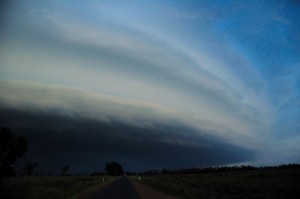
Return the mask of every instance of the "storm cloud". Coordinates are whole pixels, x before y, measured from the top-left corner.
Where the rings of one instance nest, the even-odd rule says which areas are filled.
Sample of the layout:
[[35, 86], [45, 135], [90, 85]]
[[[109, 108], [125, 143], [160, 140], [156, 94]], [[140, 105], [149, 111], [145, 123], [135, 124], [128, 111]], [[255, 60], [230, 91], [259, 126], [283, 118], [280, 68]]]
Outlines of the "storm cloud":
[[[3, 111], [3, 118], [1, 124], [29, 136], [38, 147], [38, 139], [52, 154], [50, 160], [55, 151], [66, 151], [75, 161], [80, 153], [74, 146], [78, 144], [82, 157], [101, 156], [101, 161], [110, 156], [127, 159], [126, 163], [139, 161], [128, 154], [141, 146], [140, 154], [146, 153], [152, 161], [146, 161], [146, 155], [142, 159], [154, 167], [165, 166], [167, 161], [161, 156], [156, 161], [153, 153], [157, 150], [170, 148], [185, 157], [204, 156], [203, 162], [191, 158], [187, 161], [178, 160], [169, 152], [165, 154], [176, 167], [182, 164], [198, 166], [249, 161], [254, 164], [275, 164], [299, 161], [299, 95], [299, 36], [299, 7], [288, 1], [280, 4], [269, 1], [261, 2], [257, 1], [245, 2], [233, 1], [229, 2], [215, 1], [209, 4], [205, 1], [177, 2], [171, 3], [167, 1], [132, 1], [128, 2], [112, 1], [36, 1], [27, 0], [23, 1], [12, 1], [5, 6], [1, 23], [0, 70], [0, 106]], [[56, 150], [42, 138], [48, 138], [53, 143], [70, 143], [70, 145], [59, 144]], [[36, 125], [44, 124], [35, 128], [33, 121], [36, 116]], [[86, 141], [87, 146], [79, 142], [80, 138]], [[11, 123], [4, 118], [11, 117]], [[54, 120], [58, 124], [55, 130]], [[101, 144], [96, 146], [96, 139]], [[243, 151], [237, 155], [235, 151]], [[210, 154], [211, 159], [204, 154]], [[34, 136], [29, 132], [36, 132]], [[226, 155], [220, 156], [223, 151]], [[26, 125], [21, 128], [19, 124]], [[25, 128], [32, 129], [27, 132]]]
[[58, 115], [53, 113], [16, 111], [7, 109], [1, 109], [1, 124], [12, 128], [11, 130], [15, 133], [27, 137], [29, 144], [29, 151], [21, 162], [32, 161], [36, 161], [40, 163], [41, 170], [45, 172], [59, 172], [59, 169], [65, 164], [71, 164], [73, 172], [80, 173], [98, 171], [102, 171], [104, 163], [111, 160], [119, 160], [128, 171], [140, 171], [148, 169], [177, 168], [190, 168], [196, 165], [200, 167], [216, 165], [222, 165], [234, 162], [250, 161], [254, 156], [252, 151], [217, 140], [215, 137], [200, 133], [188, 127], [178, 124], [171, 123], [169, 124], [156, 123], [146, 126], [132, 126], [116, 119], [109, 122], [105, 122], [97, 120], [77, 117], [77, 118], [64, 115]]

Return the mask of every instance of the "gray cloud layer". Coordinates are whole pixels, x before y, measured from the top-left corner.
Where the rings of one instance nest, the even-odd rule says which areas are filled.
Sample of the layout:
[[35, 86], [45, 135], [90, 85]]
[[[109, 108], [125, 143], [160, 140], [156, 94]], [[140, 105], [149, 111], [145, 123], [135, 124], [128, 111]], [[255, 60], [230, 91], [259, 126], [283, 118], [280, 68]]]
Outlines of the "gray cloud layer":
[[[131, 125], [141, 126], [159, 122], [160, 123], [167, 123], [171, 122], [180, 123], [206, 133], [217, 136], [221, 139], [232, 143], [251, 148], [256, 147], [252, 144], [258, 144], [256, 138], [251, 134], [247, 134], [242, 130], [246, 128], [242, 123], [238, 123], [233, 127], [223, 125], [215, 120], [211, 120], [207, 114], [202, 115], [204, 112], [194, 113], [173, 107], [164, 106], [162, 104], [122, 97], [117, 97], [68, 87], [50, 86], [46, 84], [41, 84], [23, 81], [2, 81], [0, 88], [1, 93], [6, 93], [0, 96], [1, 106], [15, 109], [28, 111], [32, 110], [48, 112], [53, 111], [73, 117], [81, 117], [110, 122], [111, 118], [125, 122]], [[233, 128], [240, 128], [241, 131], [233, 130]], [[222, 121], [226, 121], [225, 117]], [[257, 123], [255, 128], [258, 128]], [[211, 113], [213, 116], [215, 113]]]
[[62, 115], [58, 116], [56, 112], [54, 113], [19, 111], [8, 109], [1, 109], [0, 113], [0, 124], [9, 127], [15, 133], [26, 136], [29, 141], [29, 150], [25, 157], [21, 160], [21, 164], [27, 161], [35, 161], [40, 162], [42, 171], [51, 171], [57, 172], [65, 164], [71, 164], [72, 171], [76, 173], [97, 171], [102, 170], [105, 161], [109, 161], [114, 159], [121, 162], [127, 170], [137, 170], [169, 168], [187, 168], [199, 166], [221, 165], [236, 162], [251, 160], [253, 157], [253, 152], [239, 147], [218, 141], [214, 137], [203, 134], [196, 133], [193, 129], [180, 125], [172, 123], [168, 124], [154, 123], [150, 126], [134, 126], [115, 120], [108, 123], [96, 120], [78, 117], [74, 118]]

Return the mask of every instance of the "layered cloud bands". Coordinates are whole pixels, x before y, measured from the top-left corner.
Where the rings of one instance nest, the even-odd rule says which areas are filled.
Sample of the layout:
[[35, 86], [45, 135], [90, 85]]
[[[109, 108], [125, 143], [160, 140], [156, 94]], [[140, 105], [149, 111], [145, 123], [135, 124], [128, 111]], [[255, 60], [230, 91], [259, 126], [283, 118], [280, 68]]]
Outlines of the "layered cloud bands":
[[[250, 59], [251, 53], [242, 49], [238, 39], [243, 32], [236, 32], [236, 37], [228, 31], [223, 30], [239, 23], [230, 19], [231, 15], [222, 16], [215, 5], [215, 10], [208, 5], [195, 5], [199, 10], [187, 6], [171, 5], [164, 3], [115, 3], [90, 1], [87, 3], [46, 1], [31, 5], [21, 2], [8, 4], [1, 35], [0, 74], [0, 106], [8, 115], [9, 110], [31, 114], [44, 114], [48, 117], [55, 115], [64, 120], [72, 120], [72, 125], [78, 126], [75, 121], [85, 120], [83, 126], [87, 126], [88, 121], [99, 122], [99, 128], [116, 123], [124, 125], [124, 137], [134, 137], [138, 135], [129, 133], [129, 129], [141, 129], [141, 139], [173, 146], [188, 146], [199, 147], [205, 145], [201, 137], [206, 136], [205, 142], [224, 147], [239, 147], [258, 152], [268, 145], [278, 118], [278, 111], [274, 103], [278, 98], [281, 109], [287, 103], [273, 95], [273, 80], [263, 73], [259, 66], [254, 65], [258, 61]], [[117, 133], [109, 127], [106, 133], [101, 131], [101, 138], [109, 135], [122, 136], [120, 128]], [[83, 132], [71, 134], [65, 126], [60, 124], [61, 133], [76, 137]], [[171, 132], [165, 134], [157, 128], [161, 125], [165, 127]], [[294, 99], [298, 94], [292, 84], [293, 95], [288, 95]], [[151, 140], [148, 134], [159, 135], [157, 139]], [[93, 138], [100, 139], [96, 132], [92, 135], [87, 132]], [[104, 151], [110, 152], [109, 147], [105, 147]], [[175, 130], [182, 127], [184, 131]], [[232, 16], [240, 16], [234, 12]], [[58, 134], [54, 129], [51, 133]], [[137, 142], [127, 142], [133, 145]]]
[[[121, 25], [109, 18], [105, 20], [95, 19], [89, 22], [86, 17], [76, 18], [58, 9], [53, 13], [40, 10], [31, 10], [26, 13], [31, 25], [22, 23], [22, 35], [14, 30], [21, 27], [18, 17], [14, 16], [16, 23], [7, 32], [13, 31], [12, 36], [8, 36], [2, 55], [3, 64], [2, 75], [4, 79], [19, 79], [61, 86], [68, 86], [81, 89], [85, 96], [84, 100], [80, 92], [71, 89], [64, 92], [65, 88], [58, 89], [46, 86], [43, 94], [39, 93], [42, 89], [37, 84], [21, 83], [10, 88], [26, 89], [34, 99], [24, 98], [17, 96], [20, 92], [9, 91], [15, 94], [14, 98], [31, 102], [40, 106], [45, 102], [50, 106], [61, 103], [61, 108], [76, 112], [81, 106], [86, 108], [87, 115], [93, 115], [88, 110], [104, 110], [105, 114], [124, 118], [124, 114], [130, 115], [129, 118], [139, 118], [147, 115], [146, 120], [150, 117], [153, 119], [162, 114], [166, 117], [174, 118], [197, 128], [220, 136], [238, 144], [252, 146], [266, 129], [269, 121], [267, 107], [261, 93], [244, 84], [249, 80], [239, 78], [227, 65], [231, 64], [230, 58], [225, 60], [208, 53], [201, 53], [195, 54], [187, 50], [182, 46], [174, 45], [168, 41], [163, 41], [155, 36], [131, 26]], [[48, 94], [50, 98], [45, 100], [40, 98]], [[132, 112], [128, 105], [135, 107]], [[35, 99], [38, 95], [40, 99], [38, 103]], [[241, 61], [241, 66], [247, 65]], [[226, 48], [223, 43], [219, 46]], [[247, 78], [252, 80], [252, 76]]]

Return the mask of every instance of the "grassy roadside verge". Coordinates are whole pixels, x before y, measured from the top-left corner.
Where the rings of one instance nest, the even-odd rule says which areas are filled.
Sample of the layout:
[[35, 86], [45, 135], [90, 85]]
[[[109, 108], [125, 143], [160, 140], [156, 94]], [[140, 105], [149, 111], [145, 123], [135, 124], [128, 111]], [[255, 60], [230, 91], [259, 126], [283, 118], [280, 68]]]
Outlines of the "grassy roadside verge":
[[105, 183], [102, 176], [49, 176], [45, 177], [37, 176], [26, 176], [28, 177], [5, 178], [0, 181], [0, 198], [11, 199], [54, 199], [70, 199], [81, 198], [88, 193], [100, 188], [108, 183], [114, 179], [114, 177], [109, 177], [105, 176]]
[[[229, 173], [201, 174], [162, 175], [152, 176], [143, 176], [140, 183], [144, 184], [164, 193], [178, 197], [191, 199], [204, 198], [272, 198], [293, 198], [300, 195], [300, 170], [284, 170], [282, 171], [274, 170], [268, 171], [252, 171]], [[136, 176], [131, 178], [138, 181]]]

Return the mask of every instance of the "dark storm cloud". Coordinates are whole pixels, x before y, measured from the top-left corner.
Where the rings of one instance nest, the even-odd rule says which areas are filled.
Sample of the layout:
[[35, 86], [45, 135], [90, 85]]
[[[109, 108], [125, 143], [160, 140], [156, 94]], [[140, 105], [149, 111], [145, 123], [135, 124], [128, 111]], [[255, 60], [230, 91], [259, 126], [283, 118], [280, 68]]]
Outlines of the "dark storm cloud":
[[239, 147], [223, 143], [210, 136], [196, 132], [192, 129], [178, 124], [171, 124], [169, 125], [156, 123], [148, 126], [134, 126], [115, 120], [108, 123], [90, 119], [76, 118], [50, 113], [15, 111], [7, 109], [1, 109], [0, 114], [0, 125], [10, 128], [13, 132], [27, 137], [29, 141], [29, 151], [20, 163], [21, 164], [27, 161], [35, 161], [40, 162], [40, 169], [46, 171], [56, 171], [65, 164], [71, 164], [74, 172], [88, 172], [102, 170], [105, 162], [111, 160], [116, 160], [121, 162], [127, 170], [137, 170], [169, 168], [185, 168], [202, 166], [219, 165], [250, 160], [253, 156], [252, 152]]
[[[59, 168], [62, 162], [72, 162], [79, 168], [89, 168], [102, 164], [107, 159], [121, 159], [132, 168], [152, 168], [164, 165], [197, 165], [218, 164], [227, 158], [234, 162], [240, 160], [229, 153], [227, 149], [244, 153], [243, 148], [254, 150], [257, 155], [250, 164], [283, 164], [287, 162], [299, 162], [300, 140], [298, 119], [300, 114], [299, 103], [300, 96], [299, 81], [300, 73], [299, 44], [299, 8], [290, 2], [270, 4], [269, 2], [253, 1], [247, 3], [238, 1], [207, 3], [199, 0], [197, 4], [163, 1], [132, 1], [124, 3], [117, 1], [56, 1], [8, 0], [0, 5], [0, 107], [20, 112], [9, 120], [10, 127], [21, 133], [27, 132], [32, 144], [31, 152], [27, 155], [27, 159], [39, 159], [41, 165], [54, 164]], [[195, 157], [202, 157], [201, 161]]]

